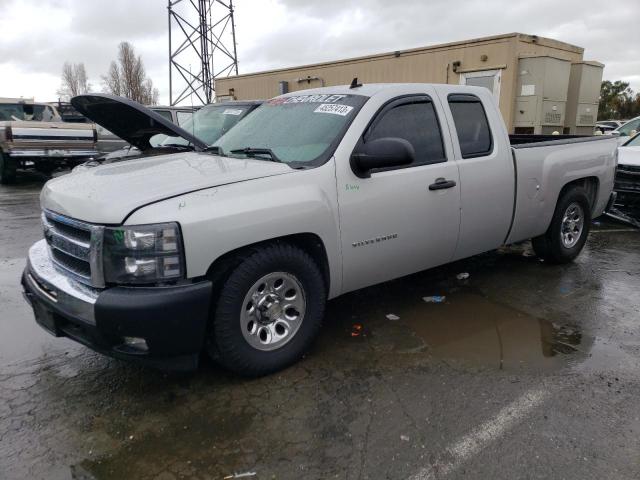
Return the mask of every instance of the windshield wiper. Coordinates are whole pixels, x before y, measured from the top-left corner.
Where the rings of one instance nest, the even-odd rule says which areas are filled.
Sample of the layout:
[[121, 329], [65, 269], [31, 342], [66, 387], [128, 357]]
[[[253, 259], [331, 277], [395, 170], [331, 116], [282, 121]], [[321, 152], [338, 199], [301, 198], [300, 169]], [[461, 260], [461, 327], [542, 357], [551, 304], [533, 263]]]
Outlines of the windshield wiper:
[[282, 160], [277, 157], [277, 156], [271, 149], [267, 148], [244, 147], [242, 148], [230, 150], [230, 153], [241, 153], [246, 155], [249, 157], [254, 157], [257, 155], [268, 155], [271, 161], [282, 163]]
[[164, 147], [173, 148], [177, 148], [187, 150], [195, 150], [195, 147], [192, 145], [172, 144], [161, 144], [156, 147], [153, 148], [166, 148]]

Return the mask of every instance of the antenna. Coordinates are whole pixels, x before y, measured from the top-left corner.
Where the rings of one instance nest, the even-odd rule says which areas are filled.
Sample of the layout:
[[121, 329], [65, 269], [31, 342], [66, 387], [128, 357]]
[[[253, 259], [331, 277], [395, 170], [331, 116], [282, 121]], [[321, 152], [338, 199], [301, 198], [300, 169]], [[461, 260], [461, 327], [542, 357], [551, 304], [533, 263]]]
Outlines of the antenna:
[[352, 89], [360, 87], [363, 85], [362, 83], [358, 83], [358, 78], [356, 77], [354, 77], [351, 83], [349, 88]]
[[[212, 103], [215, 92], [215, 78], [238, 75], [238, 65], [233, 0], [168, 0], [169, 54], [169, 75], [170, 105], [177, 105], [193, 93], [202, 104]], [[188, 69], [189, 62], [196, 62], [200, 66], [195, 74]]]

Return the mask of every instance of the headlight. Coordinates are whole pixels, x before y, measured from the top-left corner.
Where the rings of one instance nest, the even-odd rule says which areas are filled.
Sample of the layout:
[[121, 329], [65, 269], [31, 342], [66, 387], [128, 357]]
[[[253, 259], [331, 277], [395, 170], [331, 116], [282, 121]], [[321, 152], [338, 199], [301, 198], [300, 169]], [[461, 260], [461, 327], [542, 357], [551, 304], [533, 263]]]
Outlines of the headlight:
[[138, 284], [145, 284], [175, 280], [184, 277], [184, 266], [181, 236], [179, 228], [175, 222], [162, 224], [105, 228], [103, 257], [105, 281], [109, 283]]

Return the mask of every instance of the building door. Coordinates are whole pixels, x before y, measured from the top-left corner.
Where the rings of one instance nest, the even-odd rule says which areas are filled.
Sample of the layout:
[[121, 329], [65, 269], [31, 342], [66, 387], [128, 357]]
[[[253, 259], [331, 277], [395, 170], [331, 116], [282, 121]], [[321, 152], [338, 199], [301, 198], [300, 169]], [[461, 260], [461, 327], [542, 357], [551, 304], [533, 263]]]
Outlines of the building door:
[[460, 74], [460, 85], [466, 85], [484, 87], [491, 91], [497, 103], [499, 104], [500, 96], [501, 70], [485, 70], [487, 71], [466, 72]]

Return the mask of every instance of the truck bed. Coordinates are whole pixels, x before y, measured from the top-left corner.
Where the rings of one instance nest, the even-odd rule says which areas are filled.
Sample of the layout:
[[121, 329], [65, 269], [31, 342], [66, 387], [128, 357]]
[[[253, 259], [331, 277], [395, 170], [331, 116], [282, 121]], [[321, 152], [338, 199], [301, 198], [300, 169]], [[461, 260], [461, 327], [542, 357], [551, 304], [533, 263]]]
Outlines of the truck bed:
[[513, 223], [507, 243], [511, 243], [535, 237], [545, 232], [551, 220], [557, 200], [564, 185], [576, 180], [583, 179], [583, 186], [592, 197], [593, 204], [592, 215], [595, 218], [603, 213], [613, 186], [615, 170], [615, 153], [617, 145], [616, 137], [607, 135], [603, 136], [509, 135], [516, 177], [516, 199]]

